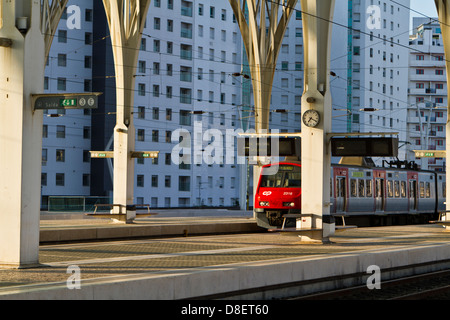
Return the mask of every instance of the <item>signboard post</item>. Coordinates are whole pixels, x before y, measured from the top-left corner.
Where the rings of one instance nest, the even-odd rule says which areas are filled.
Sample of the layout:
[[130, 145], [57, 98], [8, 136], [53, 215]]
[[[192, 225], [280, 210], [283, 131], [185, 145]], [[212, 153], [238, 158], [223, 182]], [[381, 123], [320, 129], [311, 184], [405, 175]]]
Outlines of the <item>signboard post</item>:
[[69, 93], [65, 94], [31, 94], [33, 110], [65, 109], [94, 109], [98, 108], [98, 97], [103, 93]]
[[[159, 151], [135, 151], [131, 153], [131, 158], [135, 158], [148, 159], [158, 158], [159, 154]], [[114, 151], [90, 151], [91, 157], [91, 158], [104, 159], [110, 158], [114, 158]]]
[[446, 150], [413, 150], [416, 158], [446, 158]]

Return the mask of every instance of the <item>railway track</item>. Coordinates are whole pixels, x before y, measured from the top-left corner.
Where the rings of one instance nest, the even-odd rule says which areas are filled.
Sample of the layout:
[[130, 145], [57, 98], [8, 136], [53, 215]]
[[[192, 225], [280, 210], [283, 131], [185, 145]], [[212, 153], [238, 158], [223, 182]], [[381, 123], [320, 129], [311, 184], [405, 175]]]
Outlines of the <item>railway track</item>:
[[365, 285], [338, 290], [291, 298], [288, 300], [427, 300], [450, 300], [450, 270], [446, 270], [437, 272], [381, 282], [381, 289], [369, 290]]

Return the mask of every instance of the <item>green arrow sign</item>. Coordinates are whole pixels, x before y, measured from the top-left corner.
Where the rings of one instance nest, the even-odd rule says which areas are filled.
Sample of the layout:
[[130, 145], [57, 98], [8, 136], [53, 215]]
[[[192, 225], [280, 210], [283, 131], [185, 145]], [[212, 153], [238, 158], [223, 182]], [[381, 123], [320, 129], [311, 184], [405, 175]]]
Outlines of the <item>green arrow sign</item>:
[[76, 107], [77, 105], [77, 99], [61, 99], [60, 102], [60, 106], [65, 107]]

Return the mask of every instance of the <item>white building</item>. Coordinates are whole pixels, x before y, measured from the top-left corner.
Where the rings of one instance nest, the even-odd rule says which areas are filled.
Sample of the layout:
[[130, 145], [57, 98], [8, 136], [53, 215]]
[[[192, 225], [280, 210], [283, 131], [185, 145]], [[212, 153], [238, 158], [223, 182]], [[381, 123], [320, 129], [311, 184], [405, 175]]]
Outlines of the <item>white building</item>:
[[[91, 171], [89, 152], [91, 148], [91, 110], [63, 110], [59, 112], [52, 110], [44, 113], [41, 192], [43, 206], [47, 204], [48, 196], [89, 195]], [[92, 2], [80, 0], [73, 0], [69, 3], [81, 7], [81, 29], [72, 29], [67, 23], [67, 14], [63, 15], [59, 28], [56, 33], [46, 67], [44, 87], [45, 92], [59, 93], [70, 92], [88, 92], [92, 91], [93, 45], [93, 21], [94, 17]], [[49, 117], [59, 113], [60, 117]]]
[[[426, 22], [421, 20], [414, 20], [414, 27], [418, 31], [411, 36], [410, 43], [409, 68], [408, 123], [408, 156], [409, 161], [415, 161], [424, 169], [428, 169], [438, 171], [445, 171], [445, 159], [441, 158], [424, 158], [416, 160], [413, 150], [445, 150], [445, 129], [447, 118], [446, 112], [447, 102], [447, 86], [445, 57], [442, 36], [440, 26], [437, 21]], [[417, 26], [417, 22], [424, 23]]]
[[[249, 80], [244, 77], [246, 70], [240, 31], [228, 1], [195, 0], [187, 1], [160, 0], [151, 2], [143, 37], [135, 78], [136, 82], [134, 112], [137, 150], [160, 151], [158, 160], [136, 160], [135, 173], [135, 203], [150, 203], [153, 207], [214, 206], [231, 206], [244, 203], [247, 169], [235, 163], [233, 152], [223, 155], [223, 163], [206, 164], [209, 160], [207, 146], [222, 133], [240, 128], [254, 127], [254, 112], [241, 114], [243, 109], [251, 109], [253, 98]], [[48, 196], [111, 196], [112, 188], [111, 172], [112, 161], [89, 158], [89, 150], [105, 150], [113, 145], [111, 138], [115, 121], [115, 93], [114, 66], [108, 29], [101, 1], [71, 0], [69, 4], [79, 6], [82, 13], [81, 30], [69, 29], [64, 18], [60, 24], [52, 48], [46, 72], [46, 92], [102, 92], [99, 110], [85, 111], [68, 111], [61, 117], [45, 117], [44, 124], [42, 192], [44, 206]], [[409, 10], [390, 2], [379, 3], [381, 23], [375, 30], [367, 21], [369, 17], [367, 10], [373, 1], [358, 1], [338, 0], [335, 11], [331, 57], [331, 85], [333, 100], [333, 132], [359, 131], [366, 132], [401, 131], [400, 140], [406, 140], [407, 70], [407, 54], [408, 34], [402, 34], [409, 28]], [[281, 109], [287, 112], [271, 112], [270, 127], [281, 131], [298, 132], [301, 127], [301, 96], [303, 92], [303, 36], [301, 7], [299, 2], [289, 24], [279, 56], [272, 94], [272, 111]], [[191, 142], [203, 140], [202, 148], [192, 149], [191, 164], [174, 165], [171, 155], [178, 142], [180, 129], [190, 133]], [[380, 110], [372, 113], [358, 111], [366, 106]], [[236, 151], [222, 139], [226, 151]], [[402, 4], [409, 5], [409, 0], [401, 0]], [[250, 181], [250, 205], [252, 196]]]
[[[401, 5], [389, 1], [355, 0], [350, 2], [353, 11], [349, 13], [349, 40], [352, 50], [348, 56], [348, 62], [350, 69], [348, 75], [348, 110], [351, 110], [351, 120], [347, 124], [348, 131], [357, 132], [399, 132], [400, 146], [406, 141], [407, 124], [406, 120], [408, 80], [408, 70], [409, 10], [410, 0], [398, 1]], [[399, 160], [405, 159], [405, 148], [399, 148]], [[381, 159], [377, 159], [376, 164], [381, 166]], [[366, 110], [375, 110], [370, 113]]]

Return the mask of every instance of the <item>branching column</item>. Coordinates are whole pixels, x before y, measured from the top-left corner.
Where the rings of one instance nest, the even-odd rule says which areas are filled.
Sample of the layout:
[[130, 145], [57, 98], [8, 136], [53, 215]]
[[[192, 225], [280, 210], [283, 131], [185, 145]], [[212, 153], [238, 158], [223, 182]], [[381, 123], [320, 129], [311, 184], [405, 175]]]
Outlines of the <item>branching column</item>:
[[[269, 123], [270, 105], [273, 81], [278, 56], [287, 26], [296, 4], [298, 0], [277, 0], [273, 1], [255, 0], [229, 0], [229, 1], [239, 25], [249, 64], [252, 82], [255, 111], [255, 125], [256, 133], [267, 133], [269, 128]], [[257, 185], [261, 168], [255, 164], [253, 172], [254, 187]], [[253, 199], [254, 197], [256, 188], [254, 188]], [[268, 25], [265, 23], [268, 19]]]
[[302, 213], [313, 214], [318, 218], [312, 220], [311, 228], [323, 229], [323, 239], [325, 240], [334, 233], [334, 222], [330, 214], [330, 187], [331, 155], [327, 141], [327, 133], [331, 133], [331, 112], [331, 92], [329, 83], [330, 65], [331, 31], [333, 16], [335, 1], [309, 0], [301, 0], [302, 10], [304, 46], [304, 92], [302, 96], [302, 114], [310, 110], [317, 110], [320, 116], [320, 122], [315, 128], [302, 124]]
[[[235, 0], [229, 0], [230, 3], [239, 25], [247, 55], [252, 79], [254, 101], [255, 107], [255, 128], [257, 133], [269, 129], [270, 100], [274, 75], [279, 52], [287, 26], [294, 9], [297, 0], [281, 0], [271, 1], [251, 0], [247, 1]], [[265, 25], [268, 18], [269, 24]]]
[[[150, 3], [150, 0], [103, 0], [104, 5], [110, 30], [115, 66], [116, 94], [117, 98], [116, 115], [116, 125], [114, 129], [114, 157], [113, 202], [124, 206], [132, 204], [134, 195], [134, 162], [130, 155], [135, 146], [135, 131], [132, 112], [134, 103], [135, 81], [136, 68], [144, 25]], [[132, 220], [135, 215], [135, 210], [127, 210], [127, 219]]]
[[[445, 55], [446, 57], [447, 79], [447, 84], [450, 84], [450, 61], [449, 63], [450, 55], [450, 3], [445, 0], [435, 0], [436, 7], [438, 12], [438, 15], [441, 26], [441, 30], [443, 38]], [[446, 136], [446, 150], [447, 154], [446, 163], [446, 173], [447, 171], [446, 180], [446, 210], [449, 211], [450, 209], [450, 142], [450, 108], [447, 107], [447, 113]], [[445, 221], [450, 221], [450, 213], [446, 213]], [[449, 92], [448, 98], [450, 98], [450, 94]]]

